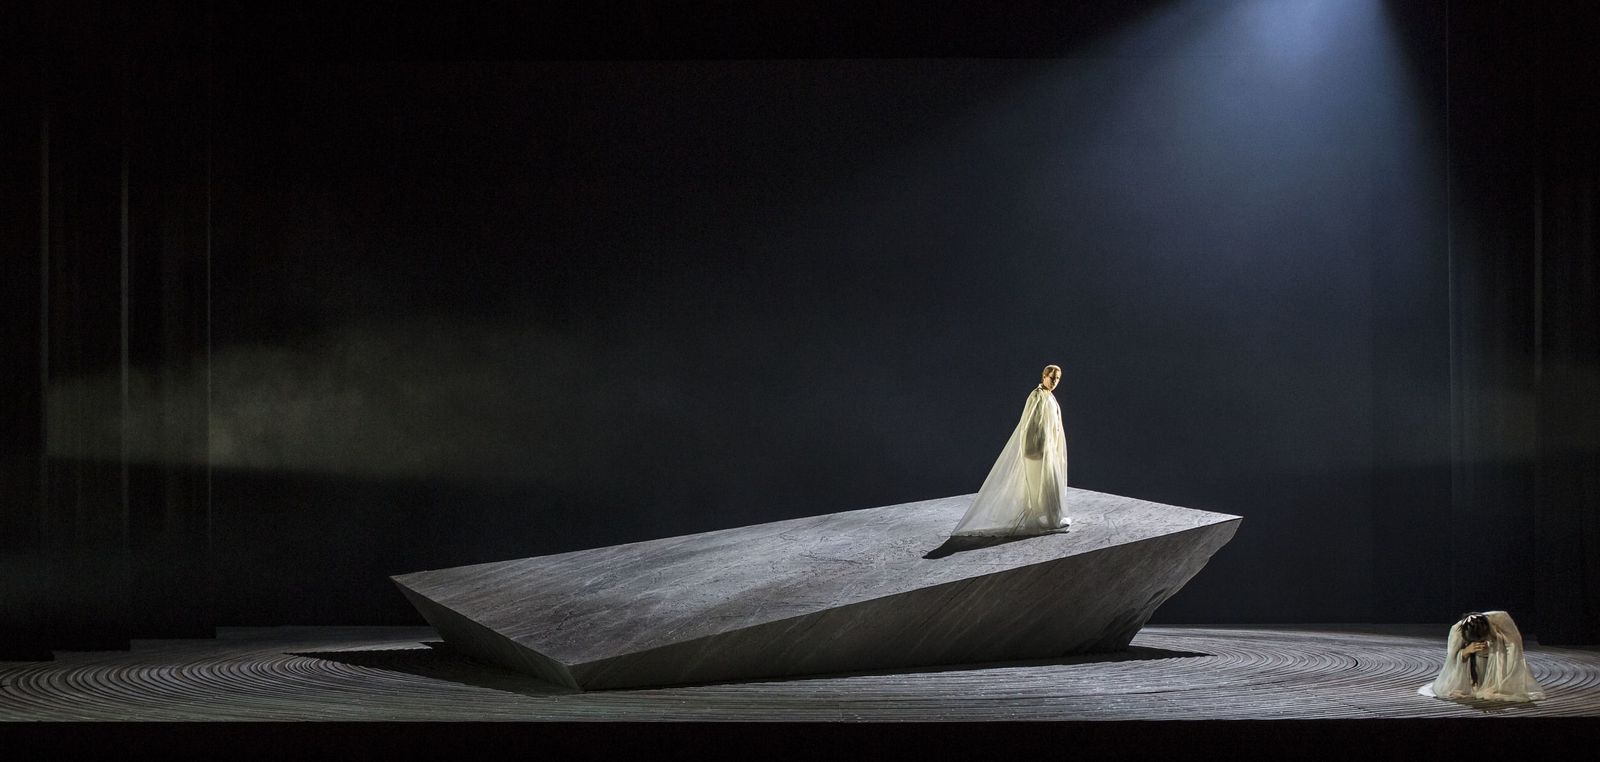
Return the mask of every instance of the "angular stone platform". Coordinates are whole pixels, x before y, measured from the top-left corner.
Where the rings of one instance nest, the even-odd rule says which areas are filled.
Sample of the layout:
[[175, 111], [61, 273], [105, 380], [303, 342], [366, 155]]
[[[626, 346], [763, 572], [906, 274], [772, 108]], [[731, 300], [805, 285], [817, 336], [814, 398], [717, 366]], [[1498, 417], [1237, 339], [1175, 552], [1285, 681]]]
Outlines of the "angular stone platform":
[[603, 689], [1049, 657], [1073, 652], [1122, 650], [1160, 604], [1182, 587], [1235, 532], [1242, 518], [1073, 488], [1068, 494], [1072, 531], [963, 548], [946, 545], [947, 534], [972, 502], [972, 494], [545, 556], [412, 573], [391, 578], [448, 643], [470, 655], [579, 689]]

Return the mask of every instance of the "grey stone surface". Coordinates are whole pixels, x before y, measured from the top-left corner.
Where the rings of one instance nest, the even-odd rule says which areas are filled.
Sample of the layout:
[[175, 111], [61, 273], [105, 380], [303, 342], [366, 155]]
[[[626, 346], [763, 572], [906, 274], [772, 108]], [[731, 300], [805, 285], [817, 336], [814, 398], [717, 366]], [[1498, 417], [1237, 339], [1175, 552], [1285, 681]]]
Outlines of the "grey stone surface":
[[1241, 518], [1083, 490], [1070, 490], [1072, 531], [952, 549], [946, 535], [969, 505], [972, 494], [552, 555], [401, 575], [392, 579], [448, 643], [476, 657], [571, 687], [600, 689], [1037, 658], [1124, 648], [1157, 607], [1185, 584], [1234, 533]]

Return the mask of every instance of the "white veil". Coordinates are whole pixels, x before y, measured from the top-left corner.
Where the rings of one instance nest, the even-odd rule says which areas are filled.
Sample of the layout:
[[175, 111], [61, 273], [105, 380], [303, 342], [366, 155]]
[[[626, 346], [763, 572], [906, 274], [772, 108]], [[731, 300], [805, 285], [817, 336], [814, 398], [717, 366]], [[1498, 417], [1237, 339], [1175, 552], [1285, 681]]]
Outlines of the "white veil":
[[1058, 404], [1051, 393], [1040, 386], [1029, 395], [1022, 416], [981, 487], [972, 505], [952, 532], [952, 536], [995, 536], [1036, 534], [1061, 528], [1070, 521], [1063, 513], [1063, 496], [1067, 481], [1066, 443]]
[[1544, 689], [1532, 676], [1526, 663], [1520, 631], [1505, 611], [1484, 612], [1490, 626], [1489, 648], [1472, 657], [1479, 674], [1478, 685], [1473, 685], [1472, 674], [1475, 665], [1459, 658], [1459, 653], [1466, 644], [1461, 621], [1453, 625], [1449, 633], [1445, 663], [1435, 680], [1419, 689], [1420, 694], [1447, 699], [1477, 699], [1523, 702], [1544, 699]]

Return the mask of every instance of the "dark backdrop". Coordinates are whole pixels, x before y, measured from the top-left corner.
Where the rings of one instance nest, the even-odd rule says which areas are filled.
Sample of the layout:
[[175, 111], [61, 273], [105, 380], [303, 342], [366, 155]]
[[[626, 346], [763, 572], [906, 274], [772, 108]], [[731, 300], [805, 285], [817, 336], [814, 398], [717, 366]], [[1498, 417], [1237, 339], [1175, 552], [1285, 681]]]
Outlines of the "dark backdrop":
[[[1425, 521], [1404, 538], [1384, 538], [1374, 468], [1391, 465], [1435, 480], [1427, 499], [1446, 501], [1448, 393], [1440, 110], [1407, 61], [1384, 9], [1315, 5], [1290, 13], [1238, 4], [1168, 5], [1042, 60], [868, 60], [317, 64], [230, 68], [218, 78], [216, 245], [212, 428], [219, 543], [227, 544], [225, 620], [403, 621], [410, 615], [384, 575], [976, 491], [1044, 363], [1061, 363], [1073, 485], [1246, 516], [1245, 530], [1161, 616], [1186, 621], [1292, 621], [1444, 616], [1446, 601], [1378, 612], [1372, 592], [1444, 561]], [[1391, 427], [1378, 412], [1400, 394], [1422, 425]], [[1415, 552], [1380, 558], [1390, 542]]]
[[[216, 248], [213, 380], [214, 493], [237, 621], [403, 619], [407, 605], [384, 587], [383, 575], [976, 491], [1045, 362], [1062, 363], [1074, 485], [1246, 515], [1246, 531], [1165, 614], [1210, 620], [1348, 620], [1371, 615], [1378, 373], [1419, 373], [1440, 426], [1401, 432], [1411, 449], [1445, 457], [1444, 290], [1392, 279], [1381, 259], [1438, 260], [1442, 162], [1410, 155], [1428, 147], [1385, 41], [1358, 30], [1333, 37], [1312, 62], [1220, 29], [1178, 53], [1110, 42], [1095, 56], [1054, 61], [825, 61], [555, 62], [551, 64], [327, 64], [229, 72], [216, 142]], [[1394, 359], [1377, 356], [1382, 303], [1398, 295], [1420, 301], [1391, 319], [1431, 323]]]
[[[1593, 367], [1592, 237], [1583, 238], [1595, 173], [1592, 132], [1547, 129], [1583, 74], [1567, 19], [1510, 5], [1166, 2], [1115, 12], [1040, 4], [1010, 19], [973, 8], [749, 11], [672, 17], [638, 3], [557, 25], [484, 17], [403, 20], [327, 12], [302, 25], [264, 11], [169, 19], [204, 33], [204, 83], [207, 302], [208, 362], [192, 370], [171, 359], [87, 369], [37, 395], [120, 395], [122, 431], [140, 430], [157, 398], [206, 400], [205, 458], [131, 436], [44, 450], [57, 461], [107, 462], [168, 465], [168, 484], [209, 468], [203, 527], [213, 569], [186, 578], [216, 585], [217, 624], [417, 622], [384, 576], [976, 491], [1044, 362], [1059, 363], [1074, 486], [1246, 516], [1239, 536], [1157, 616], [1159, 622], [1445, 621], [1464, 608], [1506, 607], [1533, 622], [1559, 606], [1572, 633], [1594, 632], [1585, 481], [1595, 435], [1581, 401]], [[129, 314], [171, 303], [177, 285], [132, 294]], [[1547, 346], [1563, 347], [1566, 378], [1537, 373]], [[1569, 184], [1555, 208], [1537, 183], [1552, 171]], [[137, 515], [140, 491], [124, 486], [120, 511]], [[1568, 236], [1558, 248], [1541, 243], [1550, 224]]]

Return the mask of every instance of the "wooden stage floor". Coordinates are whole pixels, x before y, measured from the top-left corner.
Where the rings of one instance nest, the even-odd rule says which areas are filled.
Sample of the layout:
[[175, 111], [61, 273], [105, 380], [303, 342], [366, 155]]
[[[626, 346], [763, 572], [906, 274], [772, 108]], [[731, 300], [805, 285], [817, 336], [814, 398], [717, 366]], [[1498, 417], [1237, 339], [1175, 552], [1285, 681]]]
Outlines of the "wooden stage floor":
[[421, 721], [540, 720], [677, 721], [827, 721], [1102, 720], [1600, 716], [1600, 650], [1528, 646], [1530, 667], [1550, 697], [1527, 705], [1464, 704], [1421, 697], [1414, 691], [1437, 673], [1444, 649], [1444, 628], [1433, 634], [1411, 626], [1234, 627], [1146, 627], [1128, 652], [1051, 661], [617, 691], [577, 692], [465, 659], [440, 646], [429, 628], [225, 628], [215, 640], [139, 640], [127, 652], [62, 652], [54, 662], [0, 662], [0, 720], [269, 721]]
[[[1600, 722], [1600, 650], [1529, 645], [1529, 665], [1550, 696], [1532, 705], [1461, 704], [1418, 696], [1415, 689], [1433, 678], [1443, 657], [1445, 627], [1343, 626], [1147, 627], [1127, 653], [1035, 662], [583, 693], [470, 661], [439, 645], [431, 628], [224, 628], [214, 640], [139, 640], [126, 652], [63, 652], [52, 662], [0, 662], [0, 731], [42, 749], [103, 725], [186, 728], [220, 741], [232, 738], [220, 726], [267, 728], [327, 725], [385, 737], [410, 736], [447, 723], [459, 737], [470, 724], [569, 727], [588, 744], [631, 737], [646, 745], [673, 732], [640, 731], [643, 726], [788, 725], [817, 727], [942, 725], [967, 728], [963, 737], [1049, 737], [1027, 728], [1065, 722], [1082, 744], [1121, 723], [1137, 742], [1179, 733], [1197, 739], [1254, 727], [1244, 738], [1315, 738], [1286, 730], [1319, 727], [1330, 739], [1350, 741], [1350, 733], [1396, 733], [1395, 720], [1421, 721], [1408, 736], [1427, 749], [1427, 738], [1529, 738], [1557, 734], [1577, 745], [1592, 742]], [[858, 728], [812, 738], [883, 738]], [[132, 731], [99, 729], [107, 743]], [[578, 729], [578, 725], [630, 728], [623, 732]], [[982, 730], [981, 724], [1022, 730]], [[911, 731], [924, 740], [941, 735]]]

